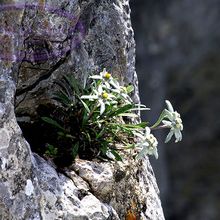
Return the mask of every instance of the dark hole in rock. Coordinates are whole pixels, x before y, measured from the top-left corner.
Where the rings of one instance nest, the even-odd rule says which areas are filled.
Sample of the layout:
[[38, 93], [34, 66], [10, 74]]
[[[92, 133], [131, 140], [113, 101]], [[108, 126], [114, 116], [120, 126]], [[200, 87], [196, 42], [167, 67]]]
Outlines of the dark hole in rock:
[[62, 151], [59, 151], [59, 155], [55, 160], [54, 158], [54, 163], [59, 167], [64, 167], [69, 165], [72, 163], [72, 159], [71, 155], [69, 151], [72, 150], [67, 146], [70, 146], [66, 143], [62, 143], [57, 140], [57, 129], [44, 122], [41, 118], [42, 117], [49, 117], [51, 113], [51, 106], [49, 107], [45, 106], [41, 105], [43, 106], [39, 106], [37, 110], [38, 116], [32, 120], [28, 121], [22, 120], [22, 116], [17, 115], [18, 124], [22, 130], [24, 137], [28, 142], [30, 145], [32, 151], [42, 156], [47, 159], [49, 159], [45, 157], [45, 153], [47, 149], [47, 144], [50, 144], [56, 147], [58, 146], [56, 145], [62, 145]]
[[[57, 106], [49, 105], [40, 105], [36, 110], [38, 116], [33, 119], [29, 119], [32, 117], [17, 114], [17, 120], [19, 125], [22, 130], [24, 138], [27, 140], [30, 145], [32, 151], [42, 156], [46, 159], [52, 159], [55, 164], [58, 168], [61, 168], [69, 166], [73, 163], [74, 159], [72, 153], [74, 143], [75, 144], [72, 140], [65, 138], [59, 138], [58, 131], [59, 133], [59, 129], [57, 129], [42, 120], [42, 117], [58, 118], [62, 118], [59, 111]], [[91, 160], [96, 157], [98, 153], [98, 149], [95, 145], [91, 145], [91, 143], [84, 143], [80, 140], [80, 135], [79, 126], [76, 122], [75, 116], [70, 115], [66, 123], [72, 126], [68, 128], [70, 129], [70, 133], [75, 135], [79, 137], [79, 143], [83, 143], [79, 147], [78, 152], [78, 156], [82, 159]], [[52, 158], [48, 157], [45, 153], [47, 150], [48, 144], [52, 145], [58, 149], [57, 157]], [[66, 118], [63, 119], [66, 120]]]
[[81, 201], [86, 195], [87, 197], [88, 193], [88, 192], [84, 190], [79, 190], [78, 197]]
[[147, 208], [146, 204], [143, 204], [142, 211], [145, 213], [147, 209]]
[[115, 180], [116, 182], [120, 182], [124, 177], [125, 179], [126, 173], [126, 172], [121, 170], [117, 170], [114, 175]]

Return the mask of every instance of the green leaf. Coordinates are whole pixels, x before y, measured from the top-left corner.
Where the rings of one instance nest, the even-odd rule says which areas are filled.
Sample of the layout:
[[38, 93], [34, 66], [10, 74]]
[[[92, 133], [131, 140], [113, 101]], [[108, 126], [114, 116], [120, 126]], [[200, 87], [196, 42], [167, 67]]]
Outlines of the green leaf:
[[107, 150], [108, 150], [106, 142], [102, 143], [101, 144], [100, 151], [101, 151], [103, 155], [106, 155]]
[[84, 134], [86, 138], [87, 141], [91, 143], [92, 140], [89, 132], [87, 131], [89, 130], [85, 130], [85, 131], [81, 133]]
[[76, 79], [73, 75], [69, 76], [64, 76], [65, 80], [66, 80], [76, 94], [78, 94], [79, 96], [80, 92], [81, 90], [82, 92], [82, 88]]
[[47, 117], [42, 117], [42, 120], [49, 124], [50, 124], [55, 127], [58, 128], [63, 131], [66, 131], [59, 123], [51, 118]]
[[78, 154], [79, 146], [79, 142], [75, 143], [77, 144], [72, 145], [72, 156], [74, 160]]
[[103, 137], [104, 132], [105, 134], [106, 128], [107, 127], [103, 127], [101, 131], [96, 135], [96, 139], [99, 139], [102, 135]]
[[134, 91], [134, 86], [132, 85], [130, 85], [126, 87], [127, 94], [128, 93], [132, 93], [130, 92]]
[[162, 121], [166, 115], [167, 115], [166, 110], [163, 110], [155, 124], [150, 127], [151, 129], [157, 127]]
[[67, 84], [69, 83], [65, 81], [65, 78], [61, 79], [63, 80], [56, 81], [56, 84], [60, 87], [59, 91], [61, 92], [61, 91], [66, 94], [67, 94], [68, 97], [71, 97], [72, 95], [72, 90], [69, 84]]
[[56, 93], [54, 97], [54, 99], [58, 100], [58, 101], [67, 106], [69, 106], [71, 103], [72, 102], [70, 98], [65, 92], [61, 90], [61, 91]]
[[103, 140], [100, 144], [101, 144], [101, 146], [99, 150], [101, 151], [101, 157], [104, 156], [110, 158], [106, 155], [109, 150], [109, 146], [108, 148], [109, 144], [109, 142], [107, 140]]
[[83, 129], [86, 129], [84, 127], [88, 125], [89, 116], [87, 115], [85, 111], [83, 113], [82, 119], [82, 123], [80, 127]]
[[66, 134], [65, 137], [67, 138], [74, 139], [74, 136], [70, 135], [71, 134]]
[[46, 147], [47, 150], [45, 152], [46, 155], [53, 158], [57, 157], [58, 152], [58, 148], [57, 148], [50, 144], [47, 144]]
[[112, 130], [113, 129], [117, 130], [116, 131], [116, 136], [118, 136], [117, 133], [120, 134], [120, 132], [124, 132], [130, 135], [132, 134], [132, 131], [134, 128], [127, 127], [126, 124], [111, 123]]
[[125, 113], [130, 110], [134, 107], [132, 104], [127, 104], [127, 105], [120, 107], [115, 111], [110, 114], [110, 116], [117, 116], [123, 113]]
[[134, 113], [121, 113], [123, 114], [119, 114], [119, 116], [127, 117], [136, 118], [138, 117], [138, 115]]
[[137, 128], [135, 129], [141, 128], [145, 128], [146, 127], [148, 123], [146, 122], [142, 122], [138, 124], [124, 124], [123, 126], [127, 127], [128, 128], [135, 128], [133, 129]]
[[125, 147], [127, 149], [135, 149], [136, 145], [134, 144], [126, 144]]
[[91, 112], [87, 104], [81, 99], [80, 100], [82, 103], [86, 111], [89, 113]]
[[118, 154], [115, 150], [111, 149], [111, 153], [114, 155], [116, 160], [119, 161], [123, 161], [122, 157]]
[[145, 105], [141, 104], [135, 104], [135, 107], [130, 110], [133, 111], [141, 111], [150, 110], [150, 108], [147, 108]]
[[58, 135], [62, 137], [66, 136], [65, 135], [65, 133], [60, 131], [61, 132], [57, 132]]

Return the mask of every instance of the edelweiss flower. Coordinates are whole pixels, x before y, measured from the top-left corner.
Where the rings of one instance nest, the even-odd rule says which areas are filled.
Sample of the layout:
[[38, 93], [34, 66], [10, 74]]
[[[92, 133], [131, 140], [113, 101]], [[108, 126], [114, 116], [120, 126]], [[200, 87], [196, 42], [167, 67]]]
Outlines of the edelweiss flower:
[[115, 97], [115, 96], [111, 94], [106, 92], [101, 85], [99, 86], [98, 86], [97, 90], [93, 90], [93, 94], [91, 95], [87, 95], [81, 96], [81, 99], [89, 99], [91, 101], [97, 100], [98, 102], [98, 108], [100, 105], [100, 115], [102, 115], [104, 113], [105, 109], [105, 105], [111, 105], [109, 104], [116, 102], [114, 101]]
[[145, 129], [144, 135], [139, 133], [135, 133], [141, 140], [138, 146], [136, 147], [139, 148], [141, 150], [138, 155], [137, 158], [139, 159], [143, 158], [146, 154], [150, 155], [154, 155], [156, 159], [158, 158], [158, 154], [157, 149], [158, 142], [156, 138], [150, 133], [150, 129], [151, 128], [147, 127]]
[[115, 89], [120, 89], [120, 85], [119, 84], [112, 76], [109, 72], [107, 72], [105, 68], [104, 68], [102, 72], [101, 71], [99, 75], [96, 75], [90, 76], [91, 79], [102, 80], [105, 86], [109, 89], [111, 89], [112, 86], [114, 90]]
[[166, 116], [163, 118], [167, 118], [169, 120], [162, 120], [162, 123], [169, 128], [170, 128], [170, 132], [168, 134], [166, 138], [165, 143], [169, 142], [173, 135], [174, 135], [176, 139], [175, 142], [181, 141], [182, 139], [182, 135], [181, 131], [183, 130], [183, 126], [181, 118], [179, 113], [175, 111], [174, 110], [172, 104], [167, 100], [166, 99], [167, 108], [169, 109], [165, 109], [166, 113]]
[[129, 95], [128, 96], [127, 88], [123, 86], [120, 86], [117, 88], [112, 89], [112, 92], [116, 93], [126, 104], [131, 104], [133, 102]]

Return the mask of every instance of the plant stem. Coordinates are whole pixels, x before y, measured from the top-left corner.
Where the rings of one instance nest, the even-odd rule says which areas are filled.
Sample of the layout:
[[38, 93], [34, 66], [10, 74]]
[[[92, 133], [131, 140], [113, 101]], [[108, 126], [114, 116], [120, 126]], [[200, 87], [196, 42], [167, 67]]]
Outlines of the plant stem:
[[96, 104], [92, 110], [89, 115], [88, 120], [91, 119], [92, 116], [97, 108], [97, 106]]
[[162, 125], [157, 127], [151, 128], [151, 130], [158, 130], [168, 128], [170, 128], [166, 125]]

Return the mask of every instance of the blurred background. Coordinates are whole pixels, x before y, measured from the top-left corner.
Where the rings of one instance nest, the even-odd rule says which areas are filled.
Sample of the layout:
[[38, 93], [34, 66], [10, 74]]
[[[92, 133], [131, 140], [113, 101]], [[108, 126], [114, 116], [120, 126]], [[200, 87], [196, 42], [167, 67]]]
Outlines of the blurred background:
[[160, 141], [159, 152], [159, 159], [150, 158], [159, 184], [164, 211], [167, 220], [220, 220], [220, 100], [220, 0], [130, 0], [132, 15], [132, 21], [135, 34], [137, 56], [136, 61], [136, 67], [139, 80], [141, 101], [153, 110], [143, 115], [143, 119], [147, 119], [152, 123], [156, 120], [160, 112], [165, 106], [164, 99], [170, 100], [176, 110], [181, 113], [184, 124], [183, 141], [177, 144], [164, 144], [165, 132], [158, 132]]

